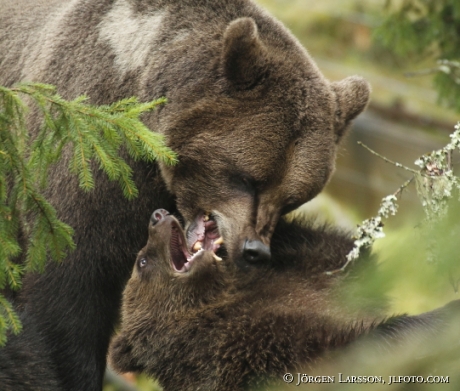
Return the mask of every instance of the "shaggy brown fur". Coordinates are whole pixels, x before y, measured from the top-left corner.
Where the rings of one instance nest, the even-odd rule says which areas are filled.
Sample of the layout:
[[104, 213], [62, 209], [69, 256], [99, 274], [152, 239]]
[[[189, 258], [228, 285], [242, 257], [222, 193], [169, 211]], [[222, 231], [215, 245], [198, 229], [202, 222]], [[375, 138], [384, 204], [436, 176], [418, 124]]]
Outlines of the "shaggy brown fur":
[[[176, 167], [157, 166], [140, 162], [131, 162], [140, 196], [133, 203], [125, 200], [117, 184], [109, 182], [99, 171], [95, 172], [97, 189], [91, 193], [82, 192], [76, 179], [67, 174], [68, 154], [52, 171], [47, 195], [63, 220], [74, 228], [77, 248], [61, 265], [50, 264], [43, 276], [27, 275], [22, 291], [16, 299], [16, 306], [40, 334], [59, 380], [67, 390], [98, 390], [101, 386], [107, 347], [120, 302], [122, 289], [132, 267], [131, 254], [142, 246], [145, 216], [157, 207], [178, 209], [185, 219], [190, 245], [196, 238], [196, 221], [206, 212], [210, 213], [232, 259], [243, 265], [247, 262], [268, 262], [270, 239], [279, 217], [315, 196], [323, 187], [333, 171], [336, 148], [350, 121], [365, 108], [369, 97], [369, 85], [362, 79], [354, 76], [333, 84], [324, 78], [304, 48], [281, 24], [249, 0], [33, 0], [0, 0], [0, 84], [8, 86], [23, 80], [54, 84], [66, 99], [86, 94], [94, 104], [105, 104], [134, 95], [145, 101], [166, 95], [169, 104], [143, 118], [147, 125], [165, 135], [168, 144], [180, 157]], [[2, 354], [25, 348], [24, 335], [11, 339]], [[40, 119], [32, 113], [30, 122], [36, 128]], [[21, 381], [21, 372], [17, 372], [17, 382]]]
[[[375, 329], [374, 333], [385, 339], [385, 346], [391, 339], [415, 337], [417, 328], [429, 330], [440, 323], [443, 315], [430, 313], [415, 317], [401, 316], [382, 323], [382, 307], [378, 308], [375, 301], [357, 297], [361, 305], [341, 307], [333, 291], [343, 277], [325, 276], [324, 271], [337, 269], [353, 245], [347, 235], [324, 228], [313, 229], [305, 224], [280, 222], [274, 235], [272, 263], [244, 272], [216, 259], [211, 252], [203, 252], [192, 261], [187, 272], [176, 272], [174, 266], [177, 256], [177, 238], [181, 231], [174, 217], [168, 216], [150, 224], [148, 243], [139, 253], [132, 275], [124, 292], [123, 321], [120, 333], [111, 344], [111, 363], [119, 372], [142, 371], [159, 380], [165, 391], [180, 390], [204, 390], [235, 391], [261, 385], [268, 378], [280, 380], [283, 374], [311, 366], [322, 355], [351, 342]], [[456, 302], [458, 313], [460, 305]]]
[[[169, 144], [179, 155], [179, 166], [161, 168], [168, 189], [176, 196], [179, 210], [189, 224], [200, 212], [211, 212], [218, 216], [219, 227], [233, 259], [240, 255], [246, 238], [268, 243], [279, 216], [309, 200], [323, 188], [333, 170], [336, 146], [350, 121], [366, 107], [370, 86], [362, 79], [354, 76], [333, 84], [325, 80], [308, 54], [284, 27], [250, 1], [232, 1], [105, 1], [83, 0], [70, 2], [11, 2], [3, 0], [0, 23], [3, 31], [0, 42], [0, 83], [10, 85], [22, 79], [56, 84], [60, 93], [69, 99], [85, 92], [96, 104], [108, 103], [120, 98], [137, 95], [144, 100], [166, 95], [170, 103], [144, 119], [148, 125], [166, 135]], [[59, 203], [63, 192], [78, 191], [74, 179], [60, 187]], [[147, 179], [152, 168], [140, 164], [137, 168]], [[116, 191], [117, 213], [125, 203]], [[74, 215], [68, 212], [61, 216], [75, 225]], [[55, 182], [64, 174], [57, 170]], [[73, 196], [67, 203], [73, 206]], [[100, 191], [106, 194], [107, 185]]]

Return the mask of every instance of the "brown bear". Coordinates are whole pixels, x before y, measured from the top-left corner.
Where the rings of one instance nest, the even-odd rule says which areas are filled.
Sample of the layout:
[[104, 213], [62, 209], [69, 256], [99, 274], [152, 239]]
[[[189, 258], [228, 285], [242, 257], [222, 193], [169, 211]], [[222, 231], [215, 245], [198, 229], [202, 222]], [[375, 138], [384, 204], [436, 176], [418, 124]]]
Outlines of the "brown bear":
[[[448, 312], [460, 313], [460, 300], [438, 311], [415, 316], [400, 316], [385, 320], [381, 314], [384, 305], [376, 306], [377, 301], [357, 297], [353, 306], [345, 306], [337, 300], [335, 288], [344, 277], [325, 275], [325, 271], [338, 269], [344, 262], [346, 253], [354, 246], [349, 235], [326, 227], [314, 228], [305, 223], [280, 221], [273, 236], [271, 262], [245, 272], [235, 267], [231, 262], [223, 261], [210, 251], [203, 250], [192, 256], [187, 249], [185, 236], [178, 221], [163, 211], [152, 214], [147, 245], [139, 252], [132, 275], [125, 289], [123, 301], [123, 318], [120, 333], [111, 344], [110, 359], [113, 367], [120, 372], [134, 371], [143, 372], [156, 378], [165, 390], [207, 390], [232, 391], [261, 386], [266, 379], [281, 380], [284, 373], [308, 368], [326, 353], [373, 333], [379, 344], [386, 347], [417, 336], [419, 330], [433, 337], [441, 328]], [[376, 263], [371, 259], [366, 259], [366, 263]]]
[[[54, 84], [65, 99], [87, 94], [93, 104], [106, 104], [135, 95], [145, 102], [164, 95], [169, 102], [160, 109], [142, 117], [147, 126], [164, 135], [168, 145], [178, 154], [179, 164], [173, 167], [130, 161], [140, 196], [134, 201], [126, 201], [116, 183], [108, 181], [100, 171], [95, 170], [96, 190], [87, 194], [79, 188], [77, 179], [68, 174], [68, 153], [52, 170], [46, 195], [62, 220], [74, 227], [76, 248], [61, 265], [50, 264], [43, 275], [27, 274], [21, 292], [15, 296], [15, 305], [26, 325], [21, 336], [10, 336], [8, 344], [0, 352], [5, 355], [25, 348], [26, 332], [37, 331], [59, 382], [67, 390], [96, 390], [101, 388], [108, 344], [119, 308], [122, 290], [132, 268], [132, 254], [143, 245], [144, 220], [149, 211], [161, 207], [180, 212], [186, 224], [188, 249], [217, 250], [222, 241], [231, 259], [243, 267], [251, 263], [267, 263], [270, 258], [270, 240], [279, 217], [314, 197], [325, 185], [333, 170], [337, 145], [350, 123], [365, 107], [369, 98], [369, 86], [362, 78], [352, 76], [336, 83], [326, 80], [304, 48], [281, 24], [250, 0], [52, 0], [46, 1], [0, 0], [0, 85], [10, 86], [22, 80]], [[30, 120], [32, 128], [38, 128], [41, 119], [32, 110]], [[17, 373], [17, 385], [21, 384], [25, 361]]]

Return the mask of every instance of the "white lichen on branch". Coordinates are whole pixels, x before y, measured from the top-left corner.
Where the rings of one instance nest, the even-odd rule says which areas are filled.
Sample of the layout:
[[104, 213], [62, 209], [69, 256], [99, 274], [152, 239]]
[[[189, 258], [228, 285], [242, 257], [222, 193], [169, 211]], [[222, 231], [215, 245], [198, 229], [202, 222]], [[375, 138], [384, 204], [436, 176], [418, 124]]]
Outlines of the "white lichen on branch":
[[[363, 221], [360, 225], [358, 225], [356, 233], [354, 237], [355, 240], [353, 249], [346, 256], [347, 261], [341, 268], [331, 272], [327, 272], [327, 274], [334, 274], [345, 270], [349, 264], [359, 257], [361, 249], [364, 248], [371, 247], [375, 240], [384, 237], [382, 218], [386, 218], [390, 215], [395, 215], [398, 209], [396, 193], [395, 194], [389, 195], [383, 198], [378, 212], [376, 216]], [[401, 187], [398, 192], [402, 191]]]
[[421, 168], [420, 174], [417, 179], [417, 191], [422, 203], [428, 221], [437, 220], [446, 215], [448, 202], [452, 197], [452, 193], [454, 188], [460, 189], [460, 183], [458, 179], [454, 174], [452, 169], [451, 156], [452, 152], [460, 147], [460, 124], [456, 124], [454, 132], [450, 135], [451, 141], [443, 148], [422, 156], [415, 161], [415, 164]]
[[382, 220], [396, 214], [398, 209], [397, 200], [403, 190], [416, 178], [417, 193], [422, 203], [427, 222], [433, 223], [446, 216], [448, 209], [448, 202], [453, 196], [454, 189], [460, 190], [460, 180], [453, 174], [452, 163], [452, 152], [460, 147], [460, 122], [455, 126], [455, 130], [450, 136], [451, 140], [445, 147], [419, 157], [414, 163], [421, 168], [417, 170], [406, 167], [379, 154], [360, 142], [361, 145], [372, 153], [385, 161], [414, 174], [411, 178], [398, 188], [396, 192], [383, 198], [376, 216], [365, 220], [358, 225], [354, 239], [354, 248], [347, 254], [345, 264], [339, 269], [326, 273], [333, 274], [343, 271], [355, 260], [359, 257], [362, 249], [371, 247], [377, 239], [385, 237]]

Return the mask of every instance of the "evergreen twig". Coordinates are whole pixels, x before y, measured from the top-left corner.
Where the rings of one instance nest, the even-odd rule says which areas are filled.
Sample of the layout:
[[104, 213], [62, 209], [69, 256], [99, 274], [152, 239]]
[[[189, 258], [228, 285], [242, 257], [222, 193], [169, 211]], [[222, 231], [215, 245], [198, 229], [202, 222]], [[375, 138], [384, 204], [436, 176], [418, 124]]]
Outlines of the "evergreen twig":
[[[68, 169], [78, 177], [80, 187], [87, 192], [95, 187], [92, 161], [97, 162], [109, 179], [118, 181], [125, 195], [129, 200], [137, 196], [137, 189], [132, 178], [132, 170], [121, 153], [124, 147], [131, 158], [150, 162], [157, 159], [167, 164], [176, 164], [177, 158], [173, 151], [165, 146], [163, 136], [148, 129], [140, 120], [140, 116], [167, 101], [163, 98], [148, 102], [140, 102], [134, 97], [107, 105], [97, 107], [88, 103], [87, 97], [81, 96], [71, 101], [65, 100], [57, 94], [53, 86], [37, 83], [24, 83], [11, 88], [0, 87], [0, 289], [7, 287], [14, 290], [21, 288], [21, 278], [25, 270], [43, 271], [47, 260], [61, 261], [75, 247], [72, 228], [58, 219], [56, 211], [43, 195], [48, 181], [48, 169], [60, 160], [64, 149], [70, 154]], [[0, 346], [6, 342], [6, 331], [19, 332], [21, 328], [19, 319], [12, 306], [4, 297], [0, 295]], [[26, 125], [27, 106], [22, 99], [24, 95], [38, 108], [43, 120], [40, 127], [30, 132]], [[17, 240], [20, 230], [26, 239], [26, 252], [24, 253]], [[24, 262], [15, 262], [20, 256]]]

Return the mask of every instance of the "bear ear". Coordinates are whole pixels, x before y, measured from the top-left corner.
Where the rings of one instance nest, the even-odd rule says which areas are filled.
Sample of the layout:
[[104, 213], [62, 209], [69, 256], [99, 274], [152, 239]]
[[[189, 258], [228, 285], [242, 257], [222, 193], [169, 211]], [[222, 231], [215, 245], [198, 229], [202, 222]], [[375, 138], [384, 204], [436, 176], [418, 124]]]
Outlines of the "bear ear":
[[260, 82], [268, 68], [267, 59], [267, 51], [259, 37], [256, 23], [252, 18], [244, 17], [233, 21], [228, 25], [224, 34], [224, 41], [222, 57], [223, 68], [225, 76], [237, 90], [248, 90], [254, 87]]
[[339, 142], [342, 137], [345, 133], [350, 122], [360, 114], [366, 107], [368, 103], [371, 90], [369, 83], [362, 78], [357, 76], [350, 76], [338, 82], [334, 82], [331, 84], [332, 88], [336, 95], [336, 108], [334, 128], [336, 135], [336, 142]]
[[132, 346], [124, 335], [117, 335], [111, 344], [109, 351], [109, 362], [111, 366], [115, 371], [119, 373], [134, 372], [138, 372], [143, 370], [143, 366], [138, 364], [133, 356], [132, 351]]

